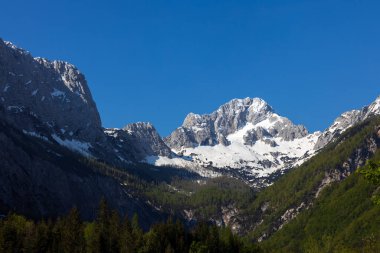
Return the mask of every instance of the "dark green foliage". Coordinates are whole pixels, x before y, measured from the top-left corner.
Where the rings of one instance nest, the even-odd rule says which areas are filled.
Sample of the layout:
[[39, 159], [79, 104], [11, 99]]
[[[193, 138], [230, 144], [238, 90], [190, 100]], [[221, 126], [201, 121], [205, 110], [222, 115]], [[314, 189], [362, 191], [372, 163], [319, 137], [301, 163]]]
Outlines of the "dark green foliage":
[[66, 253], [75, 252], [82, 252], [84, 247], [83, 232], [83, 226], [80, 220], [79, 213], [77, 209], [73, 208], [70, 212], [67, 217], [62, 220], [62, 226], [60, 226], [60, 234], [61, 240], [62, 252]]
[[331, 144], [323, 151], [300, 167], [291, 171], [272, 186], [260, 193], [253, 204], [253, 208], [259, 208], [264, 203], [269, 203], [269, 211], [265, 213], [264, 221], [252, 235], [256, 238], [265, 232], [287, 209], [298, 206], [302, 201], [313, 200], [312, 205], [301, 213], [260, 245], [268, 252], [380, 252], [380, 206], [375, 205], [371, 199], [378, 190], [377, 179], [376, 175], [380, 159], [380, 151], [374, 154], [365, 153], [373, 157], [364, 168], [357, 170], [361, 173], [353, 173], [342, 181], [334, 183], [327, 187], [315, 199], [316, 189], [325, 173], [334, 170], [339, 170], [344, 162], [358, 152], [365, 152], [365, 147], [369, 139], [378, 140], [376, 128], [380, 123], [379, 118], [374, 118], [349, 130], [337, 141]]
[[91, 253], [97, 252], [102, 253], [132, 253], [137, 252], [142, 253], [205, 252], [210, 253], [239, 252], [246, 253], [261, 252], [259, 248], [251, 242], [242, 239], [235, 235], [227, 228], [220, 228], [202, 223], [196, 226], [193, 231], [187, 231], [181, 222], [170, 219], [165, 223], [159, 223], [152, 226], [150, 230], [144, 233], [139, 224], [137, 214], [129, 221], [126, 217], [122, 222], [117, 212], [108, 209], [106, 202], [102, 200], [99, 206], [97, 219], [90, 223], [81, 221], [77, 208], [72, 209], [68, 215], [53, 222], [34, 222], [14, 214], [10, 214], [0, 221], [0, 252], [9, 253], [17, 252], [38, 253], [50, 252]]
[[[300, 214], [293, 220], [276, 233], [268, 240], [262, 244], [269, 252], [360, 252], [359, 250], [366, 247], [371, 247], [380, 251], [380, 207], [375, 205], [371, 202], [370, 197], [375, 188], [356, 175], [352, 175], [342, 182], [326, 189], [314, 204], [313, 208]], [[374, 250], [365, 252], [379, 252]]]
[[375, 185], [379, 187], [374, 194], [373, 193], [372, 199], [375, 204], [380, 205], [380, 162], [377, 162], [373, 160], [369, 160], [364, 167], [359, 169], [358, 172], [359, 173], [363, 175], [364, 175], [364, 177]]
[[145, 193], [146, 197], [153, 203], [158, 206], [160, 206], [165, 210], [172, 213], [178, 213], [185, 209], [191, 209], [196, 218], [206, 220], [218, 215], [220, 212], [222, 206], [232, 205], [237, 208], [242, 209], [246, 208], [254, 199], [255, 193], [251, 188], [241, 181], [236, 179], [225, 177], [219, 177], [219, 178], [197, 181], [173, 180], [173, 182], [169, 185], [163, 183], [146, 188]]
[[[181, 171], [177, 169], [156, 168], [150, 165], [139, 165], [133, 168], [115, 168], [101, 162], [87, 159], [51, 145], [51, 149], [64, 154], [64, 158], [51, 155], [45, 158], [80, 173], [99, 173], [117, 179], [129, 194], [144, 201], [148, 200], [155, 206], [166, 212], [177, 217], [185, 210], [190, 210], [198, 220], [220, 219], [222, 208], [228, 206], [237, 208], [241, 224], [247, 228], [255, 227], [248, 238], [258, 238], [265, 233], [271, 236], [261, 244], [267, 252], [380, 252], [380, 206], [374, 205], [371, 199], [380, 202], [379, 196], [380, 152], [365, 167], [359, 170], [362, 176], [355, 173], [344, 180], [325, 188], [316, 199], [316, 191], [327, 173], [342, 169], [342, 164], [348, 160], [359, 148], [364, 146], [369, 137], [374, 137], [374, 128], [380, 125], [380, 118], [374, 118], [352, 128], [314, 157], [299, 167], [291, 170], [271, 186], [258, 193], [240, 181], [232, 178], [200, 179], [188, 174], [181, 175]], [[121, 220], [118, 213], [109, 210], [104, 199], [100, 204], [96, 220], [92, 222], [84, 222], [80, 220], [78, 211], [74, 209], [66, 216], [53, 221], [34, 222], [12, 213], [0, 221], [0, 252], [121, 252], [125, 253], [144, 252], [260, 252], [256, 245], [233, 234], [229, 228], [221, 228], [201, 222], [191, 231], [187, 231], [181, 223], [170, 220], [153, 226], [146, 233], [140, 228], [137, 214], [130, 221], [127, 217]], [[310, 200], [312, 204], [277, 232], [271, 230], [286, 211]], [[38, 149], [25, 146], [30, 153], [38, 153]]]
[[[277, 223], [279, 219], [288, 209], [300, 206], [302, 202], [306, 202], [315, 198], [317, 190], [326, 174], [341, 169], [342, 164], [354, 154], [356, 149], [367, 144], [367, 139], [375, 135], [374, 130], [380, 123], [380, 117], [375, 117], [360, 124], [348, 130], [341, 135], [339, 139], [325, 147], [322, 151], [299, 167], [291, 170], [283, 176], [271, 186], [260, 192], [252, 203], [247, 209], [243, 210], [244, 214], [258, 220], [262, 219], [264, 221], [251, 232], [251, 236], [257, 239], [264, 234], [273, 234], [272, 227]], [[264, 212], [262, 207], [266, 207]]]
[[377, 162], [369, 159], [364, 167], [359, 169], [358, 172], [363, 175], [364, 175], [365, 178], [371, 182], [376, 185], [380, 185], [380, 162]]

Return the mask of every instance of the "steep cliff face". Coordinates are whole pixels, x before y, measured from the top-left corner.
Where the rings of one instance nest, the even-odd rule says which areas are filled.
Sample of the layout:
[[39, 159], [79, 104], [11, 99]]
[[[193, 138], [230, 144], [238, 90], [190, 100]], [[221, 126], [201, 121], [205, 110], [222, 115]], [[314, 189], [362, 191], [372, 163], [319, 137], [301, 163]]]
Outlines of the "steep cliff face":
[[[74, 139], [91, 143], [102, 139], [101, 130], [101, 122], [100, 117], [84, 76], [72, 65], [68, 63], [60, 61], [51, 61], [41, 58], [34, 58], [27, 52], [18, 48], [9, 42], [0, 41], [0, 104], [5, 107], [8, 111], [16, 112], [27, 110], [32, 113], [44, 124], [54, 130], [55, 134], [57, 138], [70, 140]], [[36, 129], [26, 127], [24, 130], [32, 132]]]
[[[104, 197], [112, 208], [116, 209], [123, 215], [128, 214], [130, 218], [134, 213], [138, 213], [145, 228], [158, 220], [164, 219], [164, 214], [158, 212], [139, 197], [133, 195], [133, 188], [123, 185], [121, 181], [106, 174], [106, 168], [91, 163], [77, 154], [55, 143], [53, 139], [45, 139], [40, 136], [33, 136], [24, 133], [17, 128], [13, 126], [12, 116], [0, 107], [0, 158], [1, 162], [0, 171], [0, 213], [6, 213], [13, 211], [36, 219], [47, 217], [51, 218], [66, 214], [74, 206], [78, 208], [84, 219], [94, 219], [100, 199]], [[23, 118], [31, 117], [30, 121], [36, 119], [24, 113]], [[43, 131], [43, 127], [38, 130]]]

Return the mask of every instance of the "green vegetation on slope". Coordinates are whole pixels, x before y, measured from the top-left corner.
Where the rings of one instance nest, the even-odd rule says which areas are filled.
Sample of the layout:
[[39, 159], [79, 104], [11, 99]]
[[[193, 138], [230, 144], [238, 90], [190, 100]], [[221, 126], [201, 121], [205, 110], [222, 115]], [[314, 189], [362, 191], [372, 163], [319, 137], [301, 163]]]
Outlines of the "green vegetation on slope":
[[[266, 234], [267, 238], [261, 245], [270, 252], [356, 252], [362, 249], [368, 252], [375, 252], [379, 247], [379, 208], [370, 199], [376, 195], [376, 185], [366, 180], [364, 176], [354, 174], [326, 188], [315, 198], [318, 189], [326, 175], [337, 172], [347, 173], [342, 165], [355, 155], [365, 159], [370, 155], [366, 150], [369, 138], [374, 138], [376, 126], [380, 126], [380, 118], [376, 117], [350, 129], [335, 142], [329, 145], [317, 155], [301, 166], [288, 172], [271, 186], [258, 193], [240, 181], [232, 178], [200, 179], [194, 180], [191, 175], [184, 174], [174, 169], [158, 168], [148, 165], [142, 165], [134, 170], [130, 168], [114, 168], [105, 164], [78, 157], [67, 151], [69, 160], [54, 156], [45, 158], [67, 167], [75, 167], [83, 174], [82, 166], [89, 171], [99, 173], [118, 179], [133, 196], [143, 201], [148, 200], [165, 212], [178, 216], [185, 210], [191, 210], [196, 219], [201, 220], [220, 219], [222, 207], [231, 206], [238, 209], [239, 221], [244, 227], [246, 233], [250, 227], [249, 238], [257, 239]], [[33, 244], [42, 240], [42, 244], [57, 242], [68, 235], [56, 228], [57, 224], [65, 224], [65, 218], [52, 222], [43, 222], [35, 223], [18, 216], [10, 216], [0, 222], [3, 228], [10, 229], [10, 233], [1, 232], [0, 244], [11, 242], [17, 245], [26, 241]], [[162, 237], [171, 231], [164, 223], [153, 227], [141, 237], [148, 240], [141, 245], [141, 252], [154, 252], [146, 249], [164, 249], [170, 251], [174, 244], [160, 243], [171, 241]], [[211, 238], [220, 238], [229, 231], [205, 225], [208, 236], [200, 237], [194, 236], [198, 232], [185, 233], [191, 240], [186, 242], [186, 250], [193, 252], [207, 252]], [[86, 247], [93, 247], [95, 253], [98, 246], [87, 246], [99, 244], [97, 231], [101, 223], [97, 220], [90, 223], [79, 222], [80, 226], [79, 240], [83, 234]], [[300, 214], [276, 232], [281, 216], [289, 209], [298, 207], [304, 202], [308, 208], [302, 209]], [[58, 234], [59, 239], [50, 238], [48, 242], [33, 236], [39, 233]], [[364, 168], [377, 173], [378, 165]], [[378, 164], [380, 160], [378, 153], [373, 159], [374, 164]], [[156, 171], [161, 177], [151, 177], [151, 171]], [[117, 232], [123, 234], [123, 225], [119, 225]], [[79, 225], [68, 222], [70, 226]], [[241, 239], [235, 239], [245, 245]], [[34, 252], [31, 250], [22, 250], [26, 252]], [[183, 174], [183, 178], [175, 178]], [[46, 225], [49, 232], [44, 231]], [[59, 153], [65, 152], [59, 148]], [[51, 150], [58, 149], [52, 146]], [[4, 249], [2, 252], [11, 252]], [[358, 153], [359, 148], [363, 153]], [[172, 228], [179, 233], [183, 233]]]
[[303, 203], [307, 204], [312, 202], [316, 195], [318, 189], [326, 175], [337, 171], [343, 173], [342, 165], [353, 155], [357, 154], [356, 149], [367, 145], [367, 140], [375, 135], [374, 130], [380, 123], [380, 118], [376, 117], [366, 121], [350, 129], [341, 135], [339, 139], [325, 147], [321, 152], [306, 162], [302, 166], [293, 169], [287, 173], [272, 185], [260, 192], [255, 200], [249, 208], [245, 210], [245, 215], [256, 221], [262, 221], [249, 235], [256, 239], [265, 234], [270, 235], [276, 231], [273, 227], [278, 227], [279, 221], [281, 217], [287, 210], [298, 207]]
[[[380, 224], [376, 214], [379, 208], [374, 206], [370, 199], [376, 187], [357, 175], [352, 175], [340, 182], [336, 182], [325, 188], [316, 199], [317, 192], [324, 178], [329, 174], [340, 173], [347, 175], [353, 171], [343, 169], [342, 165], [355, 155], [366, 157], [371, 155], [366, 148], [369, 138], [377, 138], [375, 128], [380, 125], [380, 118], [376, 117], [348, 130], [336, 141], [330, 144], [317, 155], [301, 166], [290, 171], [283, 176], [271, 186], [258, 193], [248, 187], [241, 181], [229, 178], [218, 178], [202, 182], [179, 180], [172, 180], [171, 185], [159, 184], [146, 188], [144, 194], [151, 202], [169, 212], [177, 214], [183, 210], [192, 210], [194, 215], [198, 219], [208, 219], [220, 216], [221, 207], [231, 205], [238, 209], [239, 222], [243, 223], [244, 229], [251, 228], [250, 232], [246, 230], [240, 232], [249, 232], [248, 238], [257, 239], [266, 233], [268, 239], [262, 244], [276, 252], [282, 250], [286, 252], [305, 252], [314, 248], [316, 252], [328, 252], [330, 243], [336, 245], [330, 249], [343, 250], [343, 246], [354, 251], [361, 247], [372, 247], [372, 242], [378, 240], [376, 229]], [[298, 217], [277, 231], [282, 222], [281, 217], [288, 209], [300, 207], [301, 203], [306, 203]], [[324, 244], [317, 244], [320, 240]], [[362, 153], [358, 154], [358, 148]]]
[[380, 252], [380, 206], [375, 205], [370, 199], [376, 187], [358, 175], [354, 174], [343, 181], [325, 189], [321, 195], [316, 201], [311, 209], [303, 212], [277, 232], [268, 240], [262, 243], [269, 252], [359, 252], [361, 248], [367, 250], [363, 252]]
[[[380, 207], [370, 200], [377, 196], [378, 188], [376, 177], [380, 160], [380, 151], [378, 150], [364, 168], [359, 170], [364, 176], [357, 173], [353, 173], [342, 181], [334, 183], [330, 186], [325, 188], [308, 209], [303, 211], [287, 224], [260, 245], [268, 252], [380, 252]], [[369, 139], [378, 141], [377, 128], [380, 124], [379, 118], [374, 118], [346, 132], [339, 140], [328, 146], [325, 150], [302, 166], [293, 170], [272, 186], [260, 193], [257, 200], [259, 205], [267, 200], [272, 205], [271, 210], [264, 219], [263, 225], [252, 234], [256, 237], [267, 230], [272, 222], [283, 214], [287, 209], [298, 205], [309, 198], [313, 199], [315, 195], [315, 187], [319, 185], [321, 180], [325, 174], [334, 170], [342, 170], [342, 164], [350, 158], [353, 153], [366, 152], [365, 147]]]
[[207, 220], [216, 216], [220, 211], [222, 207], [231, 205], [236, 208], [243, 209], [247, 207], [254, 197], [254, 191], [241, 181], [236, 179], [223, 177], [213, 179], [194, 181], [177, 180], [172, 182], [170, 186], [166, 184], [159, 184], [153, 187], [147, 188], [145, 194], [155, 205], [160, 206], [164, 209], [176, 213], [186, 210], [192, 210], [193, 214], [199, 219]]
[[[380, 161], [377, 162], [373, 160], [368, 160], [366, 166], [358, 170], [359, 173], [364, 175], [364, 177], [375, 185], [380, 186]], [[376, 190], [376, 191], [372, 197], [373, 202], [378, 205], [380, 205], [380, 187]]]

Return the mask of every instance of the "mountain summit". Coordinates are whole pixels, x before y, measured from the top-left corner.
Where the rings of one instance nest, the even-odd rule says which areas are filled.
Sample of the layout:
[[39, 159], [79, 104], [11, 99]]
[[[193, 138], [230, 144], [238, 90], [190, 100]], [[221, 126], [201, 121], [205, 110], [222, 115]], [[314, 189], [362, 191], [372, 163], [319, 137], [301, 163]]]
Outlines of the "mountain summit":
[[[245, 98], [243, 99], [234, 99], [221, 106], [213, 113], [201, 115], [192, 113], [188, 114], [182, 125], [165, 139], [165, 143], [177, 154], [187, 159], [185, 166], [197, 166], [212, 168], [217, 168], [216, 172], [238, 174], [246, 180], [254, 180], [259, 177], [266, 177], [279, 170], [284, 170], [299, 162], [313, 153], [313, 148], [320, 133], [309, 134], [304, 126], [294, 124], [288, 119], [277, 114], [269, 104], [260, 98]], [[171, 162], [170, 160], [160, 161], [159, 159], [154, 162], [158, 165]], [[188, 160], [192, 161], [193, 165], [189, 165]], [[172, 163], [179, 165], [177, 160]]]
[[263, 100], [259, 98], [247, 98], [243, 99], [234, 99], [219, 107], [219, 109], [210, 114], [201, 115], [192, 113], [188, 114], [181, 127], [174, 131], [170, 136], [165, 139], [165, 142], [173, 149], [189, 148], [192, 147], [209, 145], [213, 146], [218, 144], [227, 145], [230, 143], [226, 138], [229, 134], [233, 133], [244, 126], [249, 122], [254, 124], [262, 120], [273, 112], [272, 108]]

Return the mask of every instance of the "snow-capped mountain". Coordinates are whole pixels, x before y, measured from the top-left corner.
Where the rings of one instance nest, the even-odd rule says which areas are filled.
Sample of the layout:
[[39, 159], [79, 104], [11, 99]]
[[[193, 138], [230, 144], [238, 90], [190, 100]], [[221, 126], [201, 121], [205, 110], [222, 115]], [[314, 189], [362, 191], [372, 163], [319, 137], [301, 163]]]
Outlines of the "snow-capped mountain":
[[253, 183], [258, 181], [269, 183], [271, 178], [296, 165], [300, 164], [337, 137], [349, 127], [375, 114], [380, 114], [380, 96], [372, 104], [361, 109], [347, 112], [338, 117], [332, 125], [322, 133], [309, 133], [304, 126], [294, 124], [288, 119], [277, 114], [269, 104], [259, 98], [234, 99], [221, 106], [214, 112], [202, 115], [190, 113], [179, 128], [163, 140], [151, 123], [136, 123], [128, 125], [122, 129], [103, 129], [99, 114], [84, 75], [72, 64], [61, 61], [50, 61], [44, 58], [34, 57], [28, 52], [0, 39], [0, 107], [4, 109], [9, 120], [25, 134], [40, 138], [49, 142], [62, 145], [83, 155], [114, 165], [121, 166], [137, 162], [144, 162], [162, 166], [167, 165], [189, 169], [207, 177], [223, 175], [231, 175]]
[[271, 106], [259, 98], [246, 98], [244, 99], [234, 99], [220, 107], [210, 114], [200, 115], [191, 113], [186, 117], [182, 126], [178, 128], [169, 136], [165, 139], [165, 143], [178, 155], [185, 159], [182, 164], [176, 159], [166, 159], [159, 157], [155, 160], [149, 160], [157, 165], [169, 164], [188, 167], [195, 166], [208, 168], [216, 173], [231, 174], [245, 179], [254, 181], [258, 178], [265, 178], [276, 172], [287, 169], [309, 157], [314, 153], [314, 147], [321, 132], [309, 134], [305, 126], [293, 124], [290, 120], [275, 113]]
[[271, 106], [259, 98], [234, 99], [223, 105], [210, 114], [201, 115], [190, 113], [185, 119], [183, 125], [176, 129], [171, 135], [164, 139], [166, 143], [176, 154], [184, 159], [175, 159], [159, 156], [154, 159], [150, 157], [147, 161], [159, 165], [172, 165], [182, 167], [205, 168], [215, 173], [211, 175], [230, 174], [242, 178], [255, 184], [259, 182], [271, 182], [270, 178], [290, 168], [301, 164], [350, 127], [368, 118], [373, 115], [380, 114], [380, 96], [374, 102], [360, 110], [354, 110], [344, 113], [336, 119], [332, 125], [323, 132], [308, 133], [304, 126], [293, 124], [290, 120], [275, 113]]

